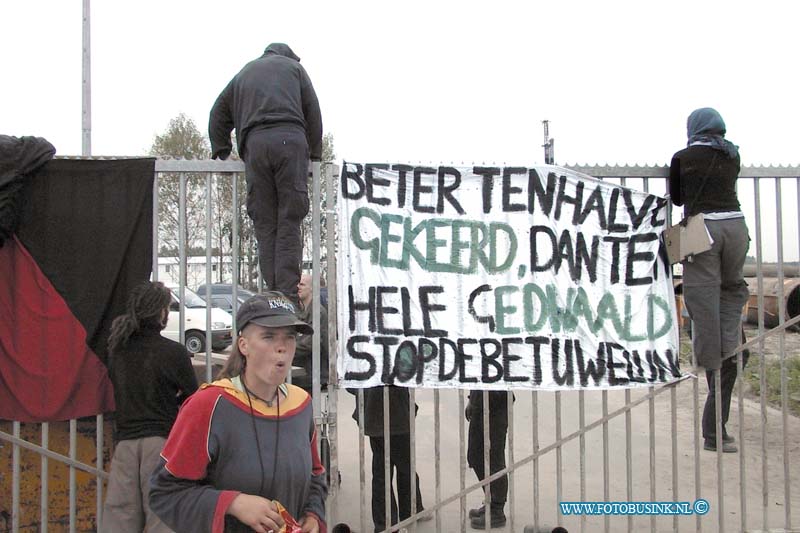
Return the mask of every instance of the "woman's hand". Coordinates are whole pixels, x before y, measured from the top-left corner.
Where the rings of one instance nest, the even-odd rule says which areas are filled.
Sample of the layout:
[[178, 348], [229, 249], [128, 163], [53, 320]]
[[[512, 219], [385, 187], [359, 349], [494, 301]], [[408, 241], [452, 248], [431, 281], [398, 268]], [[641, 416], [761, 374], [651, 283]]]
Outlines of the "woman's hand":
[[319, 533], [319, 524], [316, 518], [310, 515], [307, 515], [300, 520], [301, 529], [302, 533]]
[[284, 525], [284, 521], [277, 509], [276, 504], [272, 501], [259, 496], [244, 494], [239, 494], [231, 503], [226, 513], [231, 515], [258, 533], [267, 533], [279, 531]]

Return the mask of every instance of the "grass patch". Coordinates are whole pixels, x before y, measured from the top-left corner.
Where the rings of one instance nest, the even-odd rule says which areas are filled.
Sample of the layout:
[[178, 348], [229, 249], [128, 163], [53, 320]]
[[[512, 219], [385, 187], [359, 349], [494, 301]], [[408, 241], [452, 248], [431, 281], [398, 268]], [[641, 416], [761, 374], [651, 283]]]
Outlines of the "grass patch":
[[[800, 357], [787, 357], [786, 364], [788, 399], [788, 405], [790, 413], [800, 416]], [[769, 404], [781, 409], [781, 365], [779, 360], [766, 361], [765, 367], [766, 385], [766, 397]], [[760, 397], [761, 391], [760, 361], [753, 356], [744, 370], [744, 378], [757, 398]]]
[[[789, 412], [796, 416], [800, 416], [800, 356], [789, 355], [786, 360], [787, 374], [788, 402]], [[765, 363], [766, 387], [766, 393], [767, 403], [776, 408], [781, 409], [781, 365], [778, 359], [770, 359]], [[743, 378], [746, 384], [745, 394], [755, 400], [759, 400], [761, 391], [760, 366], [761, 362], [759, 357], [752, 355], [743, 371]], [[692, 369], [691, 355], [692, 351], [691, 341], [683, 329], [680, 334], [680, 353], [679, 358], [682, 369]]]

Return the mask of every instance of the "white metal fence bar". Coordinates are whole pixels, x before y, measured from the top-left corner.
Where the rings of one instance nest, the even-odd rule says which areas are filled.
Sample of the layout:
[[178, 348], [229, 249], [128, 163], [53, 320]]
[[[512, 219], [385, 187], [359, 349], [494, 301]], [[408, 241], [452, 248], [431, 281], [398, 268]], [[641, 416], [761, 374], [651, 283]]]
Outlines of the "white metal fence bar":
[[[12, 511], [11, 515], [12, 523], [12, 531], [15, 533], [19, 531], [20, 521], [20, 445], [16, 442], [12, 441]], [[20, 434], [20, 422], [14, 421], [12, 430], [14, 438], [19, 440]]]
[[[49, 491], [48, 456], [45, 454], [41, 454], [41, 482], [40, 505], [40, 532], [47, 533], [49, 518]], [[46, 450], [49, 445], [49, 423], [43, 423], [41, 429], [41, 447]], [[98, 475], [98, 483], [101, 483], [102, 478]]]
[[[767, 400], [766, 361], [763, 355], [760, 359], [760, 396], [761, 418], [762, 470], [762, 528], [765, 532], [768, 528], [768, 508], [769, 502], [768, 469], [767, 428], [768, 421], [767, 412]], [[756, 215], [755, 219], [756, 233], [756, 254], [757, 265], [762, 265], [763, 258], [762, 253], [762, 232], [760, 210], [760, 180], [753, 180], [755, 200], [755, 207]], [[764, 317], [761, 311], [764, 307], [763, 277], [759, 275], [757, 279], [758, 309], [758, 332], [760, 338], [764, 331]], [[759, 351], [763, 354], [764, 344], [763, 339], [759, 345]]]
[[77, 420], [73, 419], [69, 421], [69, 454], [70, 458], [69, 473], [69, 527], [70, 533], [76, 532], [77, 506], [76, 465], [77, 459]]
[[[785, 342], [785, 330], [782, 330], [779, 338], [781, 398], [781, 407], [783, 434], [784, 499], [785, 503], [784, 509], [785, 513], [785, 529], [791, 529], [791, 485], [788, 425], [788, 381]], [[784, 262], [783, 251], [783, 208], [781, 182], [780, 178], [774, 178], [775, 184], [776, 214], [776, 238], [778, 266], [778, 318], [779, 324], [783, 324], [786, 312], [784, 294], [784, 275], [783, 266]]]
[[[213, 218], [212, 217], [212, 190], [213, 185], [211, 172], [205, 173], [205, 214], [206, 218], [205, 239], [205, 256], [206, 260], [205, 269], [205, 292], [206, 300], [205, 351], [205, 371], [206, 381], [210, 383], [212, 379], [212, 302], [211, 293], [212, 295], [212, 265], [211, 254], [212, 248], [211, 231]], [[221, 260], [217, 268], [221, 270], [224, 264]]]
[[[103, 471], [104, 465], [104, 415], [99, 413], [96, 417], [96, 463], [98, 471]], [[96, 526], [98, 531], [101, 531], [103, 511], [103, 478], [98, 475], [95, 477], [96, 499]], [[43, 470], [43, 478], [46, 477], [46, 470]]]
[[[467, 465], [466, 454], [464, 444], [466, 440], [465, 421], [461, 414], [465, 412], [465, 395], [464, 390], [458, 390], [458, 397], [459, 435], [459, 470], [459, 486], [461, 497], [459, 500], [459, 526], [462, 533], [466, 531], [467, 510], [466, 507], [466, 494], [464, 490], [466, 486], [466, 479]], [[438, 508], [436, 510], [436, 525], [438, 531], [441, 527], [441, 514]]]
[[[515, 445], [514, 432], [514, 395], [510, 390], [507, 394], [508, 428], [508, 461], [513, 464], [515, 460], [515, 456], [514, 449]], [[515, 524], [515, 494], [514, 471], [509, 473], [508, 482], [508, 496], [509, 506], [508, 527], [511, 532], [516, 531]]]

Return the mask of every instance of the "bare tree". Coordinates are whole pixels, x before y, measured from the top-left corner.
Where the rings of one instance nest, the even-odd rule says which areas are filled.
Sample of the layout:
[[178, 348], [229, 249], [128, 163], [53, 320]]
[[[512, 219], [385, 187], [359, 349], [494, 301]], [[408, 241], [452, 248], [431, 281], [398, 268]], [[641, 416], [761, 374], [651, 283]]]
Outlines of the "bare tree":
[[[207, 159], [210, 155], [210, 146], [205, 136], [199, 132], [195, 122], [181, 113], [171, 120], [165, 132], [156, 136], [149, 152], [155, 156], [183, 159]], [[180, 243], [179, 231], [181, 214], [179, 209], [180, 193], [180, 173], [164, 173], [159, 178], [158, 198], [159, 202], [159, 255], [178, 257]], [[204, 188], [205, 180], [203, 174], [189, 173], [186, 176], [186, 234], [185, 247], [188, 255], [198, 244], [205, 231]]]

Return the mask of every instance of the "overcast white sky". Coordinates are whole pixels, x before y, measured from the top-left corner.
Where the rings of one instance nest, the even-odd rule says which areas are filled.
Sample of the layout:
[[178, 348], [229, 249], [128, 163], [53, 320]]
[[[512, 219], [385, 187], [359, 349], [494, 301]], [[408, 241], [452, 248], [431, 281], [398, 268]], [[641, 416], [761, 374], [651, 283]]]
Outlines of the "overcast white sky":
[[[797, 164], [800, 117], [797, 24], [800, 11], [797, 2], [618, 1], [480, 2], [357, 2], [145, 0], [130, 2], [92, 0], [92, 142], [94, 155], [143, 155], [176, 114], [187, 113], [205, 132], [209, 110], [217, 94], [244, 63], [258, 56], [269, 42], [284, 41], [294, 48], [313, 80], [322, 106], [325, 130], [334, 134], [338, 159], [379, 161], [488, 162], [523, 164], [542, 162], [542, 119], [550, 119], [558, 163], [664, 164], [685, 141], [685, 119], [692, 109], [703, 106], [717, 107], [728, 124], [728, 138], [740, 145], [744, 164]], [[27, 0], [3, 2], [0, 37], [3, 82], [0, 86], [0, 134], [45, 136], [63, 156], [81, 153], [81, 0]]]

